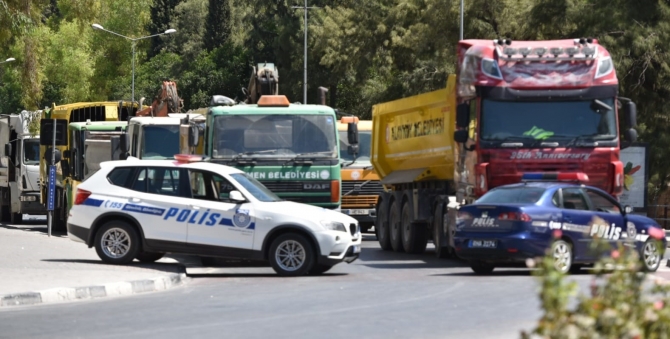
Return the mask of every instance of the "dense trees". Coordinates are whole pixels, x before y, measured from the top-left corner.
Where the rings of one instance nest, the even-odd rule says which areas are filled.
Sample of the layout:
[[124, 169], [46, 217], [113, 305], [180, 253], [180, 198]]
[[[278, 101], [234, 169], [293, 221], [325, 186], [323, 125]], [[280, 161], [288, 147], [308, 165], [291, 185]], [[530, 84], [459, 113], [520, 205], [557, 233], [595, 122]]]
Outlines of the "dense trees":
[[[99, 23], [107, 29], [132, 37], [144, 36], [175, 28], [178, 33], [140, 41], [137, 46], [136, 98], [154, 96], [164, 78], [176, 80], [187, 109], [205, 106], [212, 93], [235, 97], [248, 82], [252, 64], [274, 62], [280, 71], [280, 91], [294, 101], [302, 101], [303, 75], [303, 10], [292, 7], [304, 5], [304, 0], [108, 0], [0, 0], [0, 60], [10, 56], [17, 58], [15, 63], [0, 65], [0, 114], [72, 101], [130, 99], [131, 67], [131, 44], [125, 39], [89, 28], [91, 23]], [[364, 117], [369, 116], [371, 104], [443, 87], [448, 74], [455, 70], [455, 44], [458, 40], [459, 0], [308, 0], [308, 6], [319, 7], [309, 11], [308, 74], [308, 103], [316, 102], [318, 85], [330, 88], [329, 104]], [[638, 1], [634, 0], [465, 0], [465, 38], [547, 39], [589, 36], [599, 39], [613, 54], [621, 84], [621, 95], [629, 97], [638, 103], [641, 140], [652, 143], [651, 162], [654, 187], [666, 187], [670, 171], [670, 137], [665, 132], [669, 126], [670, 68], [667, 45], [670, 41], [670, 7], [665, 0]]]

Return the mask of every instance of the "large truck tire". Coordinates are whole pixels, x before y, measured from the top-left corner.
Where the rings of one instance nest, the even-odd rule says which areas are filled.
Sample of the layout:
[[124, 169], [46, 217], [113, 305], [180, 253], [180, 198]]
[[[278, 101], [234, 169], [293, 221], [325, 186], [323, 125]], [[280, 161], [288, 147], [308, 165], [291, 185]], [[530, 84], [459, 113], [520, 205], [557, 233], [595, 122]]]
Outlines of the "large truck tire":
[[453, 254], [448, 245], [443, 247], [443, 244], [448, 244], [448, 235], [444, 228], [444, 210], [445, 206], [444, 203], [438, 203], [435, 207], [433, 218], [433, 242], [435, 246], [435, 256], [438, 258], [450, 258]]
[[403, 246], [406, 253], [424, 253], [428, 240], [428, 236], [426, 228], [424, 224], [412, 224], [413, 219], [412, 210], [409, 201], [405, 201], [403, 205], [401, 216], [402, 224], [402, 232], [401, 234]]
[[[21, 224], [23, 220], [23, 214], [21, 213], [15, 213], [11, 210], [11, 206], [8, 206], [9, 218], [9, 223], [14, 224]], [[9, 202], [11, 205], [12, 197], [10, 192], [9, 198]]]
[[67, 198], [66, 194], [61, 191], [57, 191], [57, 193], [61, 193], [59, 196], [60, 201], [57, 201], [57, 205], [58, 207], [54, 209], [53, 214], [54, 216], [52, 226], [53, 231], [63, 232], [67, 232], [67, 219], [68, 215], [67, 206]]
[[2, 205], [2, 198], [6, 196], [4, 194], [6, 189], [0, 188], [0, 222], [9, 222], [10, 214], [9, 203], [9, 199], [4, 202], [8, 204], [6, 205]]
[[378, 204], [377, 219], [375, 227], [375, 232], [379, 243], [382, 250], [388, 251], [392, 249], [390, 237], [390, 229], [388, 217], [388, 204], [385, 200]]
[[398, 201], [399, 200], [394, 200], [390, 206], [388, 216], [389, 214], [390, 238], [391, 246], [395, 252], [401, 252], [403, 251], [401, 235], [401, 223], [402, 223]]

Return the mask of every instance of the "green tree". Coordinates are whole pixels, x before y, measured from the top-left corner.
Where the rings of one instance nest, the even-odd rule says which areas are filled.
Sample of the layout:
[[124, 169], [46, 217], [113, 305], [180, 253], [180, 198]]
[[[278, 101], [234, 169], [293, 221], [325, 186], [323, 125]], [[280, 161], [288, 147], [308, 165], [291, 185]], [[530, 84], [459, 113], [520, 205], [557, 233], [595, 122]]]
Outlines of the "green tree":
[[[176, 17], [175, 8], [184, 0], [153, 0], [150, 9], [150, 20], [146, 25], [146, 30], [152, 34], [157, 34], [173, 27], [170, 25], [175, 21]], [[150, 58], [161, 52], [166, 46], [166, 38], [162, 36], [159, 36], [151, 38], [151, 46], [148, 50], [147, 55]]]
[[193, 60], [204, 49], [205, 24], [208, 13], [208, 0], [188, 0], [182, 2], [175, 7], [175, 16], [170, 26], [178, 31], [172, 35], [167, 50], [173, 53], [177, 53], [186, 59]]
[[205, 24], [205, 30], [204, 45], [207, 50], [210, 51], [224, 44], [228, 41], [230, 34], [230, 29], [231, 25], [230, 20], [230, 8], [228, 0], [209, 0], [208, 12]]

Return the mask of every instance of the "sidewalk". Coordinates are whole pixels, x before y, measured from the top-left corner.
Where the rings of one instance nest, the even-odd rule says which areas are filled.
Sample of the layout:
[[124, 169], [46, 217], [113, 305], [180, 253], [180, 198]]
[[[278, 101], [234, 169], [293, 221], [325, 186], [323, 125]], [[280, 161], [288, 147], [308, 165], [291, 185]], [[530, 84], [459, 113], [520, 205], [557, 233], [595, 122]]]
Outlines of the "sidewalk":
[[2, 275], [0, 282], [0, 307], [16, 305], [25, 305], [126, 295], [162, 290], [182, 285], [187, 281], [184, 265], [196, 265], [193, 257], [183, 256], [175, 256], [165, 257], [155, 263], [145, 264], [136, 261], [129, 265], [123, 266], [105, 264], [98, 257], [94, 249], [83, 244], [71, 241], [64, 233], [53, 233], [49, 238], [43, 220], [29, 220], [22, 225], [15, 225], [0, 224], [0, 271]]

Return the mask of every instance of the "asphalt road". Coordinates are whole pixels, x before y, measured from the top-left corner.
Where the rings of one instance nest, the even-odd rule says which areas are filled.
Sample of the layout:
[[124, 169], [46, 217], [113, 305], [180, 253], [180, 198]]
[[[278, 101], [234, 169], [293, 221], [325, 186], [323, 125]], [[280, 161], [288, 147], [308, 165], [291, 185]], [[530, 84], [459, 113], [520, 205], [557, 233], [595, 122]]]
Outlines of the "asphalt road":
[[[536, 279], [525, 269], [497, 269], [492, 276], [475, 276], [465, 264], [459, 261], [434, 259], [431, 251], [421, 255], [409, 255], [381, 251], [374, 237], [367, 237], [361, 259], [351, 264], [341, 264], [322, 277], [278, 278], [269, 267], [218, 268], [218, 274], [196, 275], [186, 287], [161, 292], [115, 299], [0, 309], [0, 338], [171, 338], [210, 337], [227, 338], [518, 338], [521, 329], [531, 330], [540, 314]], [[571, 277], [585, 287], [592, 278], [588, 273]]]

